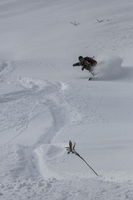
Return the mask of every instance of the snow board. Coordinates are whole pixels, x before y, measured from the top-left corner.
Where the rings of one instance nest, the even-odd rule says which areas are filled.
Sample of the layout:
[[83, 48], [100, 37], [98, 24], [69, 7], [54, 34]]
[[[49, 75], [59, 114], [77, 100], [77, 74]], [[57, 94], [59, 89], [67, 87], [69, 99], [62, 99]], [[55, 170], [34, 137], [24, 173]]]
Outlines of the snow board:
[[99, 72], [95, 72], [97, 73], [93, 73], [92, 76], [91, 75], [88, 79], [89, 82], [91, 80], [99, 74]]
[[93, 78], [91, 77], [89, 77], [88, 80], [89, 81]]

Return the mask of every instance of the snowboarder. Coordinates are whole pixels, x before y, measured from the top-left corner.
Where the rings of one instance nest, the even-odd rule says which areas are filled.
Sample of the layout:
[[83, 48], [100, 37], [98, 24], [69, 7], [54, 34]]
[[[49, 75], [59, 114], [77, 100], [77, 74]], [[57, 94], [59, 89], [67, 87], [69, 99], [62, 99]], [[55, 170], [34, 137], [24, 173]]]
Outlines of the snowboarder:
[[90, 58], [92, 57], [84, 57], [84, 58], [81, 56], [79, 56], [78, 60], [79, 58], [79, 62], [78, 63], [74, 63], [73, 66], [82, 66], [82, 72], [84, 69], [88, 70], [94, 77], [93, 68], [93, 67], [97, 65], [97, 61], [93, 59], [95, 57]]

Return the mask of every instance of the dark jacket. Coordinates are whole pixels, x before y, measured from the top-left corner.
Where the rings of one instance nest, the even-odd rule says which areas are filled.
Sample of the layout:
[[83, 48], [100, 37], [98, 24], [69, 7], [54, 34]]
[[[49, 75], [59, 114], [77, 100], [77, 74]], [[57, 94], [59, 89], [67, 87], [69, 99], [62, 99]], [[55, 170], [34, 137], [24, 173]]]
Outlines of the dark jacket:
[[89, 57], [86, 57], [82, 60], [84, 61], [80, 61], [77, 63], [73, 64], [73, 66], [82, 66], [82, 70], [87, 69], [85, 70], [91, 71], [92, 70], [92, 66], [95, 66], [97, 63], [94, 59]]

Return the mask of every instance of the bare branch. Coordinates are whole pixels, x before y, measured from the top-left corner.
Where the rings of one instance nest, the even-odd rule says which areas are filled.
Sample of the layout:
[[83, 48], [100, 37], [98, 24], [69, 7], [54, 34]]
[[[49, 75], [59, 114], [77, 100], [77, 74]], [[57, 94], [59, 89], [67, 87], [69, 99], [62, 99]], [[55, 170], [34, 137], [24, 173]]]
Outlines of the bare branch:
[[68, 154], [71, 153], [76, 155], [82, 159], [94, 173], [98, 176], [98, 175], [88, 163], [77, 153], [75, 149], [76, 144], [74, 141], [74, 146], [71, 141], [70, 139], [69, 142], [69, 147], [65, 147], [68, 152]]
[[80, 24], [81, 23], [76, 23], [75, 21], [73, 22], [69, 22], [75, 26]]
[[96, 20], [100, 23], [104, 21], [105, 20], [98, 20], [98, 19]]

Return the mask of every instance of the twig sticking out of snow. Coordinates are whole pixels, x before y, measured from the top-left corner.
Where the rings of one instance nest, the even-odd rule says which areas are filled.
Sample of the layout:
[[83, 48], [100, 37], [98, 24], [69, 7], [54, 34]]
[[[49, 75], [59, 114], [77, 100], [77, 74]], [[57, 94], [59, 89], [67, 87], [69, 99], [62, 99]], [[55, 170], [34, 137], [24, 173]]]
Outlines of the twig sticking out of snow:
[[98, 19], [96, 20], [100, 23], [104, 21], [105, 20], [98, 20]]
[[98, 176], [98, 175], [92, 168], [91, 166], [90, 168], [90, 165], [76, 152], [75, 147], [76, 143], [74, 141], [74, 146], [70, 140], [69, 141], [69, 147], [65, 147], [68, 152], [67, 154], [71, 153], [76, 155], [82, 159], [94, 173]]
[[75, 21], [73, 22], [69, 22], [75, 26], [80, 24], [81, 23], [76, 23]]
[[[105, 21], [103, 20], [98, 20], [97, 18], [97, 21], [100, 23]], [[107, 23], [109, 20], [108, 18]]]

